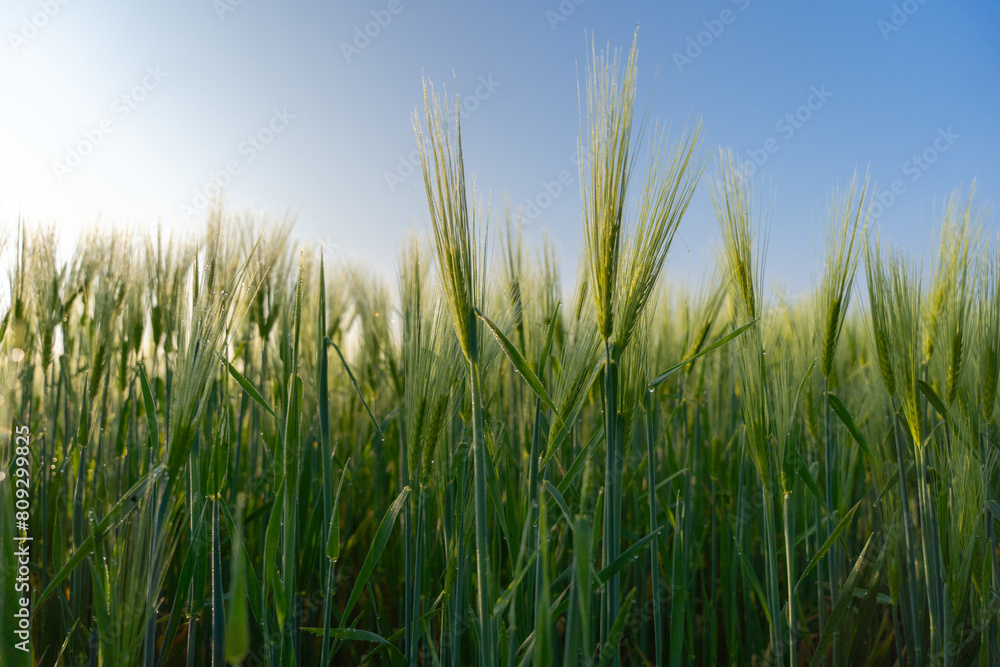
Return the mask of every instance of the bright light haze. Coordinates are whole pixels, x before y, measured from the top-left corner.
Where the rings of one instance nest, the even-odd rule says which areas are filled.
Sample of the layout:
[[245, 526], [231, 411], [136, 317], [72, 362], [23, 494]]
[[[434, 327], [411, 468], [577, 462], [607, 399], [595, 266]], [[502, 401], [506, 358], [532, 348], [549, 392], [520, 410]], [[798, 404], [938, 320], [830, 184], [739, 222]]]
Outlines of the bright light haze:
[[[582, 243], [578, 168], [573, 160], [579, 131], [578, 89], [591, 35], [597, 46], [627, 49], [638, 24], [639, 110], [666, 121], [677, 135], [700, 115], [707, 152], [725, 145], [759, 165], [754, 176], [774, 189], [767, 281], [799, 294], [819, 273], [827, 200], [835, 187], [869, 166], [885, 205], [878, 220], [887, 238], [920, 255], [931, 244], [941, 204], [957, 186], [966, 191], [975, 177], [979, 201], [1000, 200], [1000, 6], [996, 2], [923, 0], [822, 3], [750, 0], [609, 3], [592, 0], [493, 3], [380, 0], [365, 3], [245, 0], [166, 1], [5, 0], [0, 19], [0, 224], [12, 228], [18, 218], [55, 223], [65, 244], [95, 220], [150, 229], [159, 221], [192, 229], [205, 220], [199, 197], [215, 175], [230, 206], [297, 214], [296, 236], [325, 243], [335, 257], [363, 262], [391, 278], [403, 233], [426, 229], [426, 202], [419, 170], [408, 163], [415, 144], [411, 117], [422, 101], [421, 77], [463, 97], [465, 165], [490, 200], [493, 222], [502, 220], [505, 195], [515, 208], [528, 203], [528, 238], [537, 241], [545, 227], [562, 248], [564, 280], [572, 280]], [[712, 261], [717, 229], [706, 190], [715, 165], [708, 169], [668, 259], [667, 275], [696, 279]]]

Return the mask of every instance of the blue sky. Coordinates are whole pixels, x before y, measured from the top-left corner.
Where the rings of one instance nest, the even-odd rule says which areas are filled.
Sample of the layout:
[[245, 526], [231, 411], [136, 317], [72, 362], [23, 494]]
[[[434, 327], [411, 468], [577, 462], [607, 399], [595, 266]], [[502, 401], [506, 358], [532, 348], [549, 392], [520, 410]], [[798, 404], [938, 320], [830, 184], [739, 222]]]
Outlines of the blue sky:
[[[769, 282], [799, 294], [813, 279], [819, 263], [826, 205], [834, 187], [869, 166], [885, 206], [878, 220], [888, 238], [920, 254], [930, 245], [940, 204], [957, 187], [967, 188], [975, 177], [980, 201], [997, 201], [1000, 194], [1000, 123], [1000, 6], [996, 2], [923, 0], [822, 3], [750, 0], [654, 3], [577, 0], [493, 3], [402, 0], [343, 3], [249, 0], [181, 0], [169, 3], [85, 0], [5, 0], [0, 21], [0, 221], [10, 227], [19, 217], [56, 224], [66, 245], [95, 220], [146, 229], [158, 222], [192, 229], [204, 219], [199, 195], [215, 176], [231, 206], [295, 212], [299, 238], [324, 242], [334, 257], [359, 260], [392, 277], [401, 238], [410, 229], [425, 230], [427, 216], [421, 178], [408, 162], [415, 145], [411, 116], [421, 102], [421, 77], [463, 95], [465, 162], [500, 220], [505, 195], [515, 207], [531, 202], [528, 238], [538, 240], [544, 227], [562, 248], [564, 276], [572, 276], [582, 244], [578, 176], [574, 153], [579, 132], [578, 85], [591, 35], [599, 47], [627, 47], [638, 24], [640, 105], [679, 133], [698, 116], [704, 121], [704, 148], [728, 147], [759, 164], [755, 174], [775, 194], [767, 262]], [[667, 265], [669, 274], [696, 279], [711, 261], [717, 232], [704, 179], [684, 221]]]

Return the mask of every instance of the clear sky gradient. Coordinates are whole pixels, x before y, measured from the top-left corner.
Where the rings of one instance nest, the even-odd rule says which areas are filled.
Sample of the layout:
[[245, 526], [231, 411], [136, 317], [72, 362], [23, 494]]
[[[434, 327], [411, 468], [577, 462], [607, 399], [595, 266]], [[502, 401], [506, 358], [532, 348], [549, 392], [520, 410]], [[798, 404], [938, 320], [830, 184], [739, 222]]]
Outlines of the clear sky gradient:
[[[768, 258], [769, 281], [797, 294], [815, 278], [822, 246], [826, 203], [835, 187], [869, 166], [885, 206], [878, 220], [888, 238], [919, 254], [929, 248], [942, 201], [975, 178], [980, 201], [1000, 199], [1000, 4], [990, 0], [856, 0], [835, 3], [747, 0], [696, 2], [603, 2], [592, 0], [493, 3], [416, 0], [345, 2], [238, 0], [117, 1], [103, 0], [4, 0], [0, 19], [0, 224], [11, 228], [19, 217], [56, 224], [66, 244], [96, 220], [141, 228], [163, 223], [195, 228], [205, 219], [201, 198], [213, 176], [223, 182], [228, 204], [297, 214], [296, 235], [325, 243], [335, 257], [359, 260], [392, 277], [402, 234], [426, 226], [426, 205], [419, 171], [408, 163], [415, 144], [411, 116], [422, 103], [421, 76], [463, 96], [465, 162], [500, 220], [505, 195], [516, 206], [529, 204], [528, 237], [537, 240], [546, 228], [562, 248], [564, 277], [572, 277], [582, 244], [578, 174], [574, 156], [579, 132], [578, 87], [591, 35], [598, 46], [627, 48], [638, 24], [640, 105], [679, 133], [700, 115], [707, 151], [723, 145], [760, 164], [755, 174], [775, 192]], [[704, 179], [669, 258], [668, 273], [695, 279], [712, 260], [717, 231]]]

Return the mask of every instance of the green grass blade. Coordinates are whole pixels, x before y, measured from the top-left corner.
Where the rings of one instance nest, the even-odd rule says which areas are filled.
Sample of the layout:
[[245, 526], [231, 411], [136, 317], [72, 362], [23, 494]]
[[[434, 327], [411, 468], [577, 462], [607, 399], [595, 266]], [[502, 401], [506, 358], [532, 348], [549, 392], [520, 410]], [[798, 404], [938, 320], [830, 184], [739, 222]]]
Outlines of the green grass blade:
[[[867, 556], [868, 551], [871, 547], [874, 534], [872, 532], [846, 580], [841, 593], [838, 597], [837, 602], [833, 608], [822, 633], [815, 653], [811, 662], [811, 667], [817, 667], [824, 662], [826, 651], [833, 641], [840, 623], [846, 614], [854, 597], [853, 592], [856, 585], [870, 563]], [[884, 555], [885, 544], [882, 552]]]
[[490, 319], [476, 308], [475, 312], [491, 331], [517, 372], [523, 377], [537, 397], [548, 407], [557, 418], [561, 421], [557, 408], [540, 380], [524, 357], [516, 347]]
[[568, 493], [571, 485], [575, 479], [584, 469], [587, 461], [591, 460], [594, 452], [599, 444], [603, 441], [604, 428], [603, 423], [597, 425], [587, 444], [580, 452], [573, 461], [560, 482], [557, 488], [561, 495], [564, 496]]
[[[899, 475], [892, 475], [878, 494], [873, 504], [876, 506], [880, 504], [885, 497], [893, 488], [899, 484]], [[907, 475], [912, 468], [912, 464], [907, 470]]]
[[[221, 664], [228, 652], [229, 625], [226, 621], [221, 563], [221, 540], [219, 526], [218, 499], [209, 502], [211, 517], [209, 529], [210, 535], [210, 549], [209, 560], [211, 569], [210, 576], [210, 616], [212, 664]], [[248, 642], [248, 628], [239, 628], [243, 619], [234, 619], [233, 640], [234, 647], [240, 643], [236, 635], [243, 631], [243, 642]], [[246, 615], [245, 595], [240, 595], [242, 607], [242, 615]], [[234, 598], [233, 607], [238, 602]]]
[[685, 619], [687, 598], [687, 582], [685, 575], [684, 559], [686, 534], [681, 524], [684, 512], [681, 506], [681, 493], [679, 490], [676, 497], [678, 510], [673, 533], [671, 561], [671, 575], [670, 579], [671, 593], [669, 628], [669, 667], [679, 667], [683, 656]]
[[244, 554], [242, 547], [241, 526], [238, 525], [236, 533], [230, 533], [232, 546], [231, 553], [231, 587], [230, 604], [226, 618], [223, 641], [225, 661], [230, 664], [242, 664], [250, 650], [250, 630], [247, 589], [245, 573]]
[[669, 368], [655, 377], [648, 385], [649, 390], [654, 389], [665, 381], [679, 369], [726, 344], [736, 338], [759, 321], [755, 319], [744, 325], [705, 348], [687, 359]]
[[230, 374], [255, 402], [263, 408], [267, 412], [277, 418], [275, 411], [269, 406], [264, 398], [247, 378], [237, 371], [233, 365], [227, 360], [225, 361]]
[[281, 522], [282, 506], [280, 502], [284, 495], [285, 482], [283, 478], [277, 488], [268, 523], [265, 533], [264, 558], [264, 578], [262, 582], [262, 595], [266, 598], [268, 588], [274, 591], [275, 605], [279, 628], [284, 626], [286, 603], [279, 573], [279, 567], [278, 548], [281, 537]]
[[547, 518], [547, 504], [544, 494], [539, 494], [538, 499], [539, 512], [538, 525], [540, 552], [540, 562], [539, 567], [540, 575], [536, 581], [536, 605], [534, 629], [535, 642], [532, 651], [536, 667], [548, 667], [552, 665], [554, 649], [553, 634], [553, 613], [551, 595], [551, 584], [549, 572], [549, 530]]
[[547, 361], [549, 358], [556, 328], [557, 328], [559, 311], [560, 311], [561, 302], [557, 302], [546, 329], [545, 342], [541, 351], [538, 362], [536, 366], [538, 375], [543, 375]]
[[824, 512], [828, 512], [825, 505], [825, 498], [819, 488], [817, 483], [809, 470], [806, 466], [805, 461], [801, 456], [796, 456], [798, 463], [798, 469], [799, 477], [802, 479], [810, 493], [813, 495], [819, 506]]
[[827, 393], [830, 404], [841, 421], [861, 448], [870, 461], [877, 462], [877, 460], [872, 452], [866, 439], [858, 427], [853, 417], [848, 410], [839, 397], [832, 393]]
[[949, 419], [949, 412], [944, 402], [933, 388], [923, 380], [918, 379], [917, 383], [920, 390], [925, 396], [946, 423]]
[[385, 441], [385, 437], [377, 419], [363, 396], [357, 381], [339, 347], [328, 337], [325, 338], [326, 343], [334, 348], [349, 378], [352, 385], [381, 439]]
[[638, 540], [622, 553], [606, 567], [601, 569], [597, 574], [597, 579], [599, 583], [603, 584], [610, 580], [613, 575], [619, 572], [630, 562], [638, 556], [642, 549], [662, 531], [663, 526], [657, 527], [657, 529]]
[[[565, 417], [561, 417], [555, 425], [555, 438], [550, 436], [542, 462], [543, 466], [548, 464], [571, 433], [567, 425], [574, 424], [582, 412], [586, 402], [587, 392], [581, 392], [576, 404], [568, 410]], [[603, 362], [595, 363], [587, 382], [582, 386], [593, 387], [597, 378], [603, 371]], [[603, 429], [603, 422], [597, 426]]]
[[[788, 416], [788, 423], [787, 428], [791, 428], [794, 423], [799, 401], [808, 379], [814, 369], [816, 364], [814, 359], [808, 367], [798, 385]], [[784, 460], [780, 462], [782, 476], [783, 475], [789, 478], [794, 476], [795, 464], [794, 459], [799, 458], [797, 452], [793, 446], [785, 446]]]
[[591, 563], [592, 549], [593, 540], [597, 538], [593, 533], [593, 524], [587, 516], [578, 514], [575, 518], [573, 534], [574, 558], [574, 572], [577, 593], [576, 597], [578, 618], [582, 642], [582, 653], [587, 656], [593, 647], [591, 630], [593, 621], [591, 611], [592, 570]]
[[[242, 532], [237, 533], [236, 523], [227, 504], [224, 500], [221, 505], [229, 533], [232, 537], [231, 544], [238, 541], [239, 552], [242, 553], [243, 573], [246, 580], [246, 593], [249, 599], [251, 613], [256, 620], [261, 623], [263, 611], [263, 606], [261, 598], [261, 586], [254, 568], [246, 566], [253, 562]], [[236, 557], [234, 553], [231, 557]]]
[[[55, 658], [55, 665], [63, 664], [62, 659], [69, 644], [73, 634], [79, 624], [79, 619], [76, 619], [68, 632], [64, 640], [60, 647], [60, 649]], [[2, 340], [2, 331], [0, 331], [0, 340]]]
[[567, 524], [571, 527], [573, 526], [572, 515], [563, 495], [549, 480], [545, 480], [544, 483], [545, 488], [556, 502], [562, 512]]
[[[106, 533], [125, 519], [127, 514], [137, 506], [137, 499], [143, 495], [147, 484], [152, 483], [166, 469], [161, 466], [147, 473], [132, 487], [124, 494], [104, 517], [96, 525], [96, 532]], [[39, 596], [35, 606], [40, 606], [54, 593], [69, 574], [87, 558], [95, 547], [93, 533], [85, 539], [59, 571], [48, 584]]]
[[503, 500], [504, 496], [501, 491], [499, 482], [496, 471], [497, 467], [496, 462], [490, 460], [488, 454], [489, 450], [487, 447], [487, 461], [488, 465], [485, 466], [485, 482], [487, 492], [496, 512], [497, 519], [500, 525], [503, 538], [513, 550], [511, 543], [506, 512], [506, 505]]
[[118, 435], [116, 436], [115, 451], [119, 457], [124, 456], [127, 448], [127, 443], [129, 432], [131, 411], [132, 407], [132, 399], [130, 398], [125, 401], [122, 407], [118, 425]]
[[[190, 583], [193, 577], [198, 551], [195, 545], [190, 545], [181, 566], [175, 588], [175, 595], [164, 636], [163, 645], [164, 647], [158, 659], [158, 664], [165, 665], [173, 646], [182, 613], [188, 602], [187, 598]], [[203, 504], [193, 535], [201, 535], [207, 504]]]
[[516, 593], [521, 582], [530, 569], [532, 565], [539, 555], [540, 551], [535, 549], [521, 568], [514, 576], [509, 584], [499, 597], [493, 608], [493, 615], [499, 617], [505, 610]]
[[335, 562], [339, 559], [340, 545], [340, 531], [339, 500], [344, 481], [348, 470], [348, 466], [350, 459], [345, 464], [334, 496], [331, 514], [331, 520], [329, 528], [329, 534], [326, 549], [326, 554], [328, 558]]
[[381, 522], [360, 570], [357, 574], [353, 588], [342, 616], [342, 623], [346, 622], [361, 594], [385, 548], [394, 526], [397, 517], [410, 493], [410, 486], [404, 487], [384, 516]]
[[[401, 656], [403, 655], [395, 645], [377, 633], [353, 628], [332, 628], [327, 632], [331, 638], [337, 639], [343, 641], [362, 641], [376, 643]], [[323, 636], [323, 628], [319, 627], [302, 627], [301, 630], [308, 633], [319, 636]]]
[[863, 501], [859, 500], [845, 515], [830, 534], [822, 545], [816, 552], [813, 557], [803, 570], [796, 585], [796, 590], [801, 586], [806, 576], [812, 569], [816, 567], [826, 553], [840, 537], [849, 526], [852, 517]]
[[768, 624], [772, 623], [771, 611], [768, 607], [766, 596], [752, 564], [740, 546], [737, 537], [737, 533], [734, 527], [730, 521], [730, 527], [733, 537], [733, 543], [736, 549], [740, 564], [748, 579], [755, 594], [756, 594], [764, 612]]
[[636, 591], [633, 587], [628, 593], [616, 616], [616, 618], [609, 632], [607, 640], [601, 648], [599, 667], [607, 667], [613, 663], [619, 651], [619, 645], [625, 629], [626, 624], [632, 605]]
[[147, 420], [149, 445], [155, 460], [155, 455], [158, 445], [158, 431], [155, 412], [155, 404], [144, 366], [140, 361], [138, 367], [141, 388], [143, 395], [145, 411]]

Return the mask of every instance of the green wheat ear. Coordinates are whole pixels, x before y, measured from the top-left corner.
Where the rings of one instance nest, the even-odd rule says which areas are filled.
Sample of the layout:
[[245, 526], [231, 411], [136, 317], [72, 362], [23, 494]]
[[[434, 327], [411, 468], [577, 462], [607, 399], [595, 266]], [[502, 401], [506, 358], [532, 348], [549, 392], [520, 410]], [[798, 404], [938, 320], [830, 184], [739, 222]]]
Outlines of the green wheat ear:
[[402, 358], [405, 374], [403, 399], [409, 475], [425, 477], [432, 472], [430, 465], [436, 444], [440, 438], [454, 381], [454, 370], [459, 354], [453, 343], [455, 339], [447, 335], [448, 319], [443, 311], [445, 307], [430, 283], [428, 272], [429, 261], [416, 236], [411, 236], [404, 245], [399, 271], [403, 321], [402, 330]]
[[974, 294], [975, 267], [972, 260], [977, 250], [983, 226], [982, 218], [984, 210], [974, 204], [975, 182], [964, 199], [958, 190], [953, 192], [943, 213], [938, 245], [938, 255], [934, 270], [930, 302], [928, 308], [926, 339], [931, 341], [930, 350], [941, 350], [943, 354], [943, 392], [947, 403], [951, 405], [954, 401], [969, 352], [969, 334]]
[[[730, 316], [734, 323], [741, 324], [759, 319], [761, 312], [759, 289], [763, 268], [762, 258], [756, 247], [757, 231], [754, 227], [754, 197], [751, 182], [731, 150], [719, 155], [719, 175], [710, 195], [723, 238], [722, 263], [729, 289]], [[767, 384], [760, 327], [756, 325], [733, 342], [733, 354], [739, 372], [737, 376], [751, 457], [762, 484], [766, 487], [770, 484], [770, 457], [768, 451], [768, 413], [766, 397]]]
[[882, 256], [881, 244], [877, 237], [870, 233], [867, 239], [865, 247], [866, 260], [865, 264], [872, 334], [874, 339], [878, 367], [887, 393], [891, 396], [895, 394], [895, 380], [890, 352], [888, 304], [886, 300], [889, 296], [889, 286], [885, 262]]
[[490, 612], [494, 586], [490, 558], [490, 546], [486, 491], [489, 454], [486, 449], [483, 396], [481, 381], [480, 323], [475, 310], [484, 302], [486, 253], [480, 235], [480, 216], [474, 186], [472, 193], [473, 206], [468, 206], [463, 159], [460, 117], [456, 114], [456, 135], [453, 143], [448, 129], [451, 117], [447, 103], [434, 95], [432, 85], [424, 81], [425, 131], [416, 117], [414, 123], [432, 225], [438, 270], [451, 313], [453, 326], [468, 367], [469, 391], [472, 417], [476, 550], [477, 607], [479, 634], [479, 659], [481, 664], [497, 664], [496, 625]]
[[617, 344], [623, 349], [628, 346], [635, 328], [660, 277], [674, 237], [707, 163], [699, 150], [701, 127], [700, 122], [684, 134], [672, 150], [667, 148], [669, 140], [664, 131], [654, 132], [654, 145], [635, 221], [631, 226], [626, 241], [615, 315], [617, 326], [615, 334]]
[[631, 148], [634, 100], [636, 92], [637, 35], [630, 50], [623, 74], [619, 71], [619, 54], [596, 53], [592, 44], [586, 75], [586, 112], [583, 138], [580, 152], [586, 156], [580, 165], [586, 258], [598, 329], [603, 340], [610, 341], [614, 330], [614, 312], [621, 251], [626, 195], [632, 171], [632, 157]]
[[915, 447], [922, 447], [918, 386], [920, 363], [919, 359], [921, 327], [920, 309], [921, 297], [921, 282], [918, 268], [898, 250], [892, 250], [887, 261], [887, 280], [879, 297], [886, 306], [888, 326], [887, 330], [891, 364], [895, 385]]
[[432, 226], [436, 260], [457, 336], [466, 359], [473, 359], [478, 353], [473, 329], [477, 326], [474, 310], [482, 302], [485, 258], [480, 251], [488, 222], [482, 225], [474, 185], [472, 192], [473, 206], [468, 204], [462, 146], [461, 120], [456, 111], [454, 118], [457, 128], [454, 139], [449, 132], [452, 116], [449, 105], [434, 94], [433, 85], [425, 80], [423, 88], [426, 120], [423, 128], [416, 117], [414, 123]]
[[856, 172], [845, 190], [835, 192], [827, 211], [827, 239], [825, 268], [820, 287], [821, 315], [823, 319], [821, 329], [821, 370], [826, 379], [831, 375], [837, 343], [848, 308], [860, 253], [859, 228], [863, 237], [867, 219], [869, 180], [867, 174], [861, 183]]
[[992, 419], [1000, 377], [1000, 235], [982, 250], [977, 272], [978, 312], [976, 318], [978, 325], [978, 348], [977, 355], [980, 365], [980, 395], [982, 416], [987, 423]]
[[723, 240], [722, 263], [731, 295], [730, 304], [735, 321], [744, 322], [759, 318], [761, 311], [758, 290], [762, 276], [763, 264], [760, 257], [753, 254], [757, 233], [752, 227], [754, 194], [751, 183], [732, 151], [725, 151], [719, 154], [719, 175], [711, 193], [713, 207], [722, 232]]
[[584, 131], [586, 160], [581, 163], [581, 174], [586, 260], [599, 333], [605, 342], [613, 340], [622, 351], [626, 348], [659, 279], [675, 234], [707, 163], [700, 151], [701, 121], [682, 135], [672, 149], [665, 128], [655, 129], [652, 134], [653, 145], [635, 211], [630, 216], [626, 207], [636, 160], [635, 148], [642, 140], [645, 128], [641, 125], [633, 134], [633, 118], [636, 87], [637, 39], [636, 33], [624, 69], [621, 73], [617, 52], [612, 56], [592, 52], [587, 71], [587, 99]]

